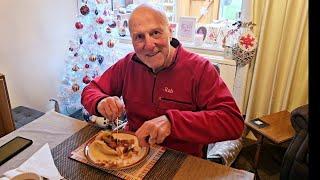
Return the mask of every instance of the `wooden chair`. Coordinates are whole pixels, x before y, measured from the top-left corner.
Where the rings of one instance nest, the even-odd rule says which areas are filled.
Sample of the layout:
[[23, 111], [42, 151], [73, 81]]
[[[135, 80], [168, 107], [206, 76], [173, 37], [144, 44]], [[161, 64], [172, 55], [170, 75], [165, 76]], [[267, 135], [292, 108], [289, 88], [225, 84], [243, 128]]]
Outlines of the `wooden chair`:
[[11, 110], [11, 106], [9, 98], [9, 96], [4, 75], [0, 73], [0, 115], [0, 137], [1, 137], [15, 130], [16, 129], [15, 126]]

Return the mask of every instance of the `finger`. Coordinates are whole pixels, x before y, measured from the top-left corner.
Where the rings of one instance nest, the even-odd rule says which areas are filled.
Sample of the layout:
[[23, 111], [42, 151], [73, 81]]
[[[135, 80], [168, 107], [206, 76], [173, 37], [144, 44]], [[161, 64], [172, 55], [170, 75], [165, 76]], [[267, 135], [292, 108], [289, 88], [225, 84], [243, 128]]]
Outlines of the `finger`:
[[153, 145], [156, 144], [157, 140], [158, 139], [150, 137], [148, 140], [149, 145]]
[[110, 121], [112, 118], [112, 112], [109, 106], [110, 100], [111, 97], [107, 97], [100, 101], [97, 108], [99, 113], [103, 116], [109, 119]]
[[153, 128], [151, 132], [150, 133], [150, 139], [149, 137], [148, 143], [151, 145], [155, 144], [157, 141], [158, 133], [156, 132], [158, 132], [156, 128]]
[[139, 144], [141, 147], [145, 147], [149, 145], [146, 140], [146, 139], [149, 135], [147, 131], [145, 130], [148, 128], [145, 128], [145, 124], [143, 124], [135, 133], [136, 137], [137, 136], [139, 143]]
[[147, 143], [146, 137], [140, 137], [136, 136], [138, 137], [139, 144], [141, 147], [145, 147], [149, 146], [148, 141]]
[[118, 107], [118, 112], [117, 117], [120, 117], [121, 115], [124, 111], [124, 105], [122, 101], [121, 101], [119, 97], [116, 96], [115, 98], [115, 102], [117, 109]]
[[110, 98], [108, 105], [109, 105], [109, 108], [111, 112], [111, 116], [113, 121], [117, 118], [118, 110], [116, 103], [114, 98]]
[[110, 117], [110, 113], [108, 111], [107, 106], [108, 106], [104, 100], [102, 101], [98, 104], [98, 108], [97, 108], [99, 113], [103, 116], [109, 119]]
[[167, 134], [164, 129], [160, 129], [158, 132], [158, 135], [156, 141], [157, 144], [161, 144], [168, 135]]

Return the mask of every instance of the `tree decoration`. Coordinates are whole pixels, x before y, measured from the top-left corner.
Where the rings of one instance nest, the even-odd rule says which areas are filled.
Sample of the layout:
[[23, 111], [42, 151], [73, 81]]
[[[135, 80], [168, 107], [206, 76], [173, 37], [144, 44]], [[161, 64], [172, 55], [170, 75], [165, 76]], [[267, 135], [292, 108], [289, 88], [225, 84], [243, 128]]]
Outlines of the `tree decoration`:
[[98, 39], [98, 36], [96, 32], [94, 34], [94, 38], [97, 39]]
[[[114, 21], [115, 17], [113, 12], [111, 9], [111, 1], [103, 0], [81, 0], [82, 4], [78, 8], [78, 13], [75, 21], [71, 28], [75, 28], [74, 34], [67, 47], [67, 55], [65, 58], [65, 65], [64, 72], [61, 78], [61, 84], [60, 84], [58, 97], [61, 113], [69, 115], [79, 109], [83, 108], [80, 102], [80, 96], [83, 89], [92, 79], [100, 75], [118, 60], [125, 55], [125, 52], [120, 49], [110, 48], [107, 47], [107, 42], [112, 39], [115, 39], [114, 35], [118, 37], [118, 31], [109, 27], [106, 22], [110, 23]], [[114, 42], [112, 43], [114, 47]]]
[[86, 84], [90, 83], [91, 80], [89, 76], [85, 75], [87, 76], [84, 76], [82, 81], [84, 81], [82, 82]]
[[73, 92], [78, 92], [76, 91], [80, 90], [80, 86], [76, 83], [72, 85], [72, 88]]
[[102, 17], [98, 17], [96, 20], [97, 23], [99, 24], [103, 24], [104, 23], [104, 19]]
[[83, 40], [80, 36], [79, 42], [81, 46], [83, 44]]
[[257, 40], [255, 36], [252, 31], [248, 31], [246, 32], [240, 36], [239, 41], [239, 46], [242, 50], [247, 51], [251, 51], [255, 49], [257, 45]]
[[107, 43], [107, 45], [109, 48], [113, 48], [115, 44], [114, 40], [110, 39]]
[[82, 6], [80, 9], [80, 13], [83, 15], [85, 15], [89, 14], [90, 10], [88, 6], [86, 5]]
[[106, 29], [106, 33], [111, 33], [112, 31], [110, 27], [107, 27]]
[[89, 61], [94, 62], [96, 61], [97, 57], [94, 55], [90, 55], [89, 57]]
[[78, 21], [78, 22], [75, 23], [76, 30], [77, 29], [82, 29], [84, 27], [82, 23]]
[[97, 44], [101, 46], [102, 44], [103, 46], [103, 41], [102, 40], [98, 40]]
[[257, 39], [252, 31], [253, 27], [255, 24], [251, 22], [246, 22], [238, 21], [232, 25], [237, 27], [235, 28], [230, 30], [227, 34], [223, 39], [223, 47], [225, 48], [229, 48], [225, 45], [228, 38], [231, 35], [235, 33], [240, 31], [241, 35], [238, 37], [238, 41], [233, 45], [232, 46], [232, 57], [236, 62], [238, 67], [239, 66], [244, 66], [252, 61], [255, 57], [257, 45]]
[[101, 55], [97, 55], [98, 63], [101, 65], [103, 63], [104, 59], [105, 58]]
[[120, 27], [122, 28], [119, 28], [119, 36], [121, 37], [125, 37], [126, 35], [126, 29], [124, 27]]
[[77, 72], [79, 69], [80, 68], [76, 65], [75, 64], [72, 68], [73, 71]]
[[114, 20], [109, 23], [108, 24], [109, 27], [111, 28], [115, 28], [116, 26], [116, 22]]

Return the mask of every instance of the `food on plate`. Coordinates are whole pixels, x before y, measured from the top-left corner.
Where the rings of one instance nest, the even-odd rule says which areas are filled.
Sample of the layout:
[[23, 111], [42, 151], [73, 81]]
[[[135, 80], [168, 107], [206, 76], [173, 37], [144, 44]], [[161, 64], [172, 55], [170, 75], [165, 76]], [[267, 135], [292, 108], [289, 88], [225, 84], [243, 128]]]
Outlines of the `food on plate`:
[[117, 133], [108, 131], [101, 131], [94, 139], [91, 143], [88, 144], [88, 148], [87, 155], [92, 162], [101, 166], [109, 168], [119, 168], [129, 166], [136, 163], [142, 159], [146, 156], [148, 152], [148, 148], [143, 148], [139, 146], [138, 140], [136, 136], [132, 134], [128, 133], [122, 132]]

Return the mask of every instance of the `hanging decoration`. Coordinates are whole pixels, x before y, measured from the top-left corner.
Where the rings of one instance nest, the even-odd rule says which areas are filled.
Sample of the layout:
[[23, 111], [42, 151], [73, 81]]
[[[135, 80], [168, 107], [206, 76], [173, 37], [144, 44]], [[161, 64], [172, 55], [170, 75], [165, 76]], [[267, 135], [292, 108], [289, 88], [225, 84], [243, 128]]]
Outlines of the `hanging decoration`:
[[236, 32], [240, 33], [240, 35], [237, 42], [231, 47], [232, 49], [232, 56], [233, 60], [235, 60], [237, 64], [237, 66], [244, 66], [249, 63], [255, 58], [257, 46], [258, 41], [254, 34], [252, 30], [255, 25], [255, 24], [251, 22], [246, 22], [238, 21], [232, 25], [236, 26], [237, 27], [231, 30], [230, 30], [224, 38], [223, 41], [223, 46], [224, 48], [228, 48], [225, 44], [226, 42], [228, 37]]
[[80, 13], [83, 15], [85, 15], [89, 14], [90, 10], [88, 6], [86, 5], [82, 6], [80, 9]]

